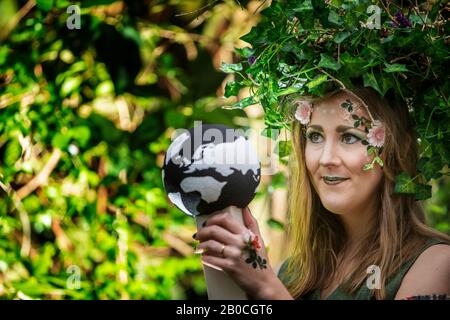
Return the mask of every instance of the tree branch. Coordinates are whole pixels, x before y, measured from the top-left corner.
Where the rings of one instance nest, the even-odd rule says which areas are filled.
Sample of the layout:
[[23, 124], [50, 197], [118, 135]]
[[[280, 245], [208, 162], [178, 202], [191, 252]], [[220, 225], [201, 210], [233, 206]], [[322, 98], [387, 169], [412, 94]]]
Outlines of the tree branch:
[[36, 1], [34, 0], [29, 0], [13, 17], [4, 27], [3, 30], [0, 30], [0, 42], [7, 38], [11, 31], [15, 28], [22, 18], [26, 16], [32, 8], [36, 5]]
[[54, 169], [59, 161], [62, 153], [60, 149], [56, 148], [55, 147], [50, 158], [41, 171], [41, 172], [32, 179], [24, 186], [17, 191], [17, 196], [19, 200], [20, 200], [26, 197], [35, 190], [39, 187], [47, 182], [49, 177], [51, 173]]

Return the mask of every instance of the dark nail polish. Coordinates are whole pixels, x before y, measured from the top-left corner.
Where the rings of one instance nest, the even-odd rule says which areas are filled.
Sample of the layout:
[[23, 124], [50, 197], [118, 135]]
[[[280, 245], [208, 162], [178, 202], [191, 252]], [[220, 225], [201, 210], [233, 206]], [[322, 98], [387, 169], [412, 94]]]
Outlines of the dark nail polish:
[[206, 220], [202, 223], [202, 227], [205, 227], [207, 222], [207, 220]]
[[192, 239], [196, 239], [197, 233], [194, 233], [192, 237], [194, 238]]

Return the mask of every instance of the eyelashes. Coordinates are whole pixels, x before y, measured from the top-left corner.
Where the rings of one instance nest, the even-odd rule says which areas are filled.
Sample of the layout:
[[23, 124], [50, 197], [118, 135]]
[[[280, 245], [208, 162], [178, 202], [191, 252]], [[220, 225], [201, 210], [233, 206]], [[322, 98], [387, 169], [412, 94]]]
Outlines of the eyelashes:
[[[353, 144], [359, 141], [363, 140], [363, 138], [351, 133], [343, 133], [341, 137], [341, 141], [346, 144]], [[306, 133], [306, 139], [312, 143], [321, 143], [324, 139], [321, 133], [315, 131], [311, 131]]]
[[323, 138], [321, 134], [317, 132], [307, 132], [306, 135], [307, 140], [313, 143], [318, 143], [322, 142], [317, 140], [323, 140]]
[[[357, 142], [363, 140], [355, 135], [347, 133], [346, 133], [342, 135], [342, 140], [347, 140], [343, 142], [350, 144], [353, 144]], [[345, 138], [347, 138], [352, 138], [349, 140]]]

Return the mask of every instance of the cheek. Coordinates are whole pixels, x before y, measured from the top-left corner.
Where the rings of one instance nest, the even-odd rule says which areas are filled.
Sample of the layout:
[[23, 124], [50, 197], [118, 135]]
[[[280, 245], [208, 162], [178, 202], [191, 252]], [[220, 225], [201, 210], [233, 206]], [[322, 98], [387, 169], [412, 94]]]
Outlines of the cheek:
[[314, 173], [317, 169], [319, 166], [319, 164], [320, 152], [312, 147], [308, 144], [306, 144], [305, 149], [305, 160], [307, 169], [310, 173]]
[[363, 170], [364, 165], [370, 163], [373, 157], [367, 155], [367, 151], [365, 147], [363, 149], [355, 150], [354, 152], [348, 153], [346, 157], [345, 164], [347, 168], [351, 173], [354, 181], [355, 182], [354, 186], [358, 189], [361, 195], [371, 193], [376, 189], [380, 182], [382, 177], [383, 173], [382, 169], [377, 165], [375, 165], [374, 169], [366, 171]]
[[363, 146], [353, 146], [345, 150], [342, 158], [345, 165], [353, 174], [362, 174], [363, 172], [362, 168], [363, 168], [365, 164], [370, 163], [371, 159], [367, 154], [367, 149]]
[[362, 175], [362, 179], [360, 179], [364, 182], [361, 187], [361, 188], [365, 188], [366, 192], [370, 194], [374, 194], [379, 185], [380, 185], [383, 174], [383, 172], [381, 168], [377, 165], [375, 165], [375, 168], [371, 170], [365, 171]]

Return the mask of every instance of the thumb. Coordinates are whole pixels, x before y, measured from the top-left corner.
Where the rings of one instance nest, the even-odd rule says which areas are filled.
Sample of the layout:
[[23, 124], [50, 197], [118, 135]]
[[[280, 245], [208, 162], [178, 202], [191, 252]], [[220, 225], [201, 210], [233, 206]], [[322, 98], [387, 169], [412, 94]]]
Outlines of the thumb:
[[243, 215], [243, 218], [245, 226], [256, 235], [258, 235], [260, 238], [261, 236], [258, 224], [256, 219], [255, 219], [251, 213], [250, 209], [247, 207], [245, 207], [242, 211]]

